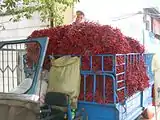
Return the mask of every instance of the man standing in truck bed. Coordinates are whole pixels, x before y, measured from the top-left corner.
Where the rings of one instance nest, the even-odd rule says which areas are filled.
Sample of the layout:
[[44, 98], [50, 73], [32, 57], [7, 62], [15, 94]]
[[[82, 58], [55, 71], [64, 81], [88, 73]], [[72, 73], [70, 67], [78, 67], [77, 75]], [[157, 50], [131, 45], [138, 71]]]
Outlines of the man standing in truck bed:
[[85, 14], [81, 11], [76, 11], [76, 18], [74, 22], [71, 24], [75, 25], [73, 24], [78, 24], [84, 22], [85, 20]]

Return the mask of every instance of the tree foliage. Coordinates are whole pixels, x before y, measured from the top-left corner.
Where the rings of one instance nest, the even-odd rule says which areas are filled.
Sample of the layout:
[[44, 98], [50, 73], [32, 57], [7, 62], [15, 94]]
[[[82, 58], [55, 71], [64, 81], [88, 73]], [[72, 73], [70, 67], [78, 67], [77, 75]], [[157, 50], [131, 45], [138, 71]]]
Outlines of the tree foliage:
[[12, 15], [12, 16], [11, 20], [16, 21], [18, 21], [22, 19], [20, 18], [25, 18], [30, 19], [33, 15], [33, 13], [38, 12], [39, 12], [41, 20], [41, 21], [45, 22], [44, 21], [50, 20], [50, 25], [51, 27], [59, 25], [61, 25], [63, 22], [64, 15], [63, 14], [66, 10], [69, 7], [73, 7], [74, 3], [79, 2], [79, 0], [3, 0], [3, 2], [1, 2], [0, 9], [1, 14], [5, 13], [8, 14]]

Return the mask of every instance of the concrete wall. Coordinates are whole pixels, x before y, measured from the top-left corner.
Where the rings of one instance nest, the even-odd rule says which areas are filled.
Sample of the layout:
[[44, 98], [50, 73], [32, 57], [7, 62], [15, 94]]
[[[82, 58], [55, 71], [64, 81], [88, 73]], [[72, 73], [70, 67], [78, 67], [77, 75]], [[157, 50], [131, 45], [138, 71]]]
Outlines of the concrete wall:
[[12, 16], [8, 16], [0, 17], [0, 20], [5, 29], [4, 30], [0, 30], [0, 41], [11, 40], [16, 39], [20, 39], [25, 38], [29, 35], [35, 30], [37, 29], [41, 29], [47, 27], [48, 23], [42, 23], [39, 18], [39, 15], [36, 13], [35, 13], [33, 18], [29, 20], [25, 19], [21, 20], [23, 21], [16, 22], [12, 22], [8, 21], [11, 17]]
[[[0, 24], [2, 23], [3, 27], [4, 25], [5, 30], [2, 30], [2, 27], [0, 27], [0, 41], [10, 40], [15, 39], [20, 39], [25, 38], [31, 34], [34, 30], [42, 29], [47, 27], [49, 23], [42, 23], [40, 20], [39, 14], [37, 13], [35, 13], [32, 19], [29, 20], [25, 19], [21, 20], [23, 21], [16, 22], [12, 22], [8, 21], [11, 17], [12, 16], [8, 16], [0, 17]], [[72, 8], [68, 8], [64, 14], [64, 24], [68, 24], [72, 22], [73, 13], [73, 9]]]

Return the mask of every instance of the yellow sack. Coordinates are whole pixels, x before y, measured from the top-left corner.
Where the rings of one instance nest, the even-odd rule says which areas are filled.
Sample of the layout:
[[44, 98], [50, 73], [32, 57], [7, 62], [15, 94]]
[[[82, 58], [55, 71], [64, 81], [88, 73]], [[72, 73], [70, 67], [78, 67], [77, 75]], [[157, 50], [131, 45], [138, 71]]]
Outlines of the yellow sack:
[[52, 62], [52, 66], [50, 70], [49, 77], [48, 93], [49, 92], [58, 92], [65, 93], [69, 95], [71, 100], [71, 107], [73, 108], [77, 108], [77, 104], [78, 98], [80, 91], [80, 79], [81, 81], [80, 72], [80, 58], [76, 57], [65, 56], [60, 58], [59, 58], [55, 60], [53, 58]]

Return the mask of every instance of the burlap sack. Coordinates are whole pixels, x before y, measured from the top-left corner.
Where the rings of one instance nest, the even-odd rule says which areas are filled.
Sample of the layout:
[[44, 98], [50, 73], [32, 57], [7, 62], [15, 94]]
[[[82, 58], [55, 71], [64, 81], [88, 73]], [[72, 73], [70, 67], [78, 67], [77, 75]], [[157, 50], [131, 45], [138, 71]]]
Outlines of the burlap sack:
[[58, 92], [65, 93], [69, 95], [71, 100], [71, 107], [73, 108], [77, 108], [77, 104], [78, 98], [80, 91], [80, 79], [81, 81], [80, 74], [80, 58], [76, 57], [73, 57], [65, 56], [60, 58], [59, 58], [55, 60], [52, 60], [52, 66], [50, 70], [49, 77], [48, 93], [49, 92]]

